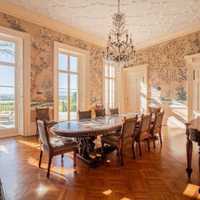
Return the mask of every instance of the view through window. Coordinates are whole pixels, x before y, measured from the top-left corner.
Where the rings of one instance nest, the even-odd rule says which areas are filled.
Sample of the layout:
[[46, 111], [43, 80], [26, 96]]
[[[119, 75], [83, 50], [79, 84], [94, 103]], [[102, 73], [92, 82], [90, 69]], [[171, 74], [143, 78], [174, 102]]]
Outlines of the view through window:
[[15, 84], [16, 86], [15, 81], [16, 61], [16, 46], [15, 42], [12, 42], [4, 40], [0, 38], [0, 130], [5, 129], [15, 128]]
[[58, 56], [58, 89], [59, 99], [58, 112], [59, 112], [58, 116], [59, 120], [72, 120], [77, 118], [78, 97], [78, 57], [74, 55], [69, 54], [65, 52], [59, 51]]
[[112, 63], [106, 63], [105, 66], [105, 89], [104, 93], [105, 92], [104, 96], [105, 100], [105, 106], [106, 110], [110, 110], [108, 109], [113, 108], [116, 106], [116, 72], [115, 65]]

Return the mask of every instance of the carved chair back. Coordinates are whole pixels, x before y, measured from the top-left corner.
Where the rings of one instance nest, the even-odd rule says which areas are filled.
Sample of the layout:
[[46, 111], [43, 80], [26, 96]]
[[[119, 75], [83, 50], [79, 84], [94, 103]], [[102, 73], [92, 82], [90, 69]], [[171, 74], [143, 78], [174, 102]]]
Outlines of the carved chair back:
[[154, 125], [153, 130], [155, 133], [159, 133], [161, 131], [163, 118], [164, 114], [164, 111], [160, 111], [162, 112], [159, 112], [156, 114], [155, 121]]
[[96, 117], [104, 117], [105, 115], [105, 108], [101, 109], [95, 109], [95, 113]]
[[155, 113], [155, 114], [161, 111], [161, 107], [153, 107], [149, 106], [148, 109], [150, 113]]
[[37, 120], [37, 124], [39, 137], [40, 144], [42, 149], [45, 150], [49, 151], [51, 148], [51, 146], [49, 140], [49, 136], [47, 127], [46, 122], [41, 120]]
[[92, 115], [92, 114], [91, 110], [87, 111], [78, 111], [79, 119], [79, 120], [86, 119], [91, 119]]
[[49, 108], [48, 107], [46, 108], [36, 108], [36, 120], [42, 120], [49, 121], [50, 119], [49, 112]]
[[112, 115], [119, 114], [119, 112], [118, 108], [111, 108], [110, 111], [111, 116]]
[[138, 139], [143, 138], [144, 138], [145, 135], [150, 133], [151, 118], [151, 114], [143, 114], [141, 118], [141, 120], [138, 134], [140, 135], [136, 136], [140, 138]]

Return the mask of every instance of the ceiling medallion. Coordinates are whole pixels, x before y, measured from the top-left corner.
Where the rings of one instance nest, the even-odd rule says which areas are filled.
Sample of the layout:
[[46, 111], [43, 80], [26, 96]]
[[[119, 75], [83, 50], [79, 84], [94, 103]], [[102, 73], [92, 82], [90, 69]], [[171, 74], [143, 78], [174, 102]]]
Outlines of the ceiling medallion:
[[114, 14], [112, 18], [113, 20], [113, 27], [110, 32], [108, 38], [106, 50], [103, 53], [103, 58], [107, 61], [113, 61], [119, 63], [123, 65], [123, 67], [127, 67], [129, 64], [130, 60], [132, 60], [135, 56], [135, 52], [132, 40], [131, 35], [129, 37], [128, 30], [124, 27], [126, 26], [125, 15], [124, 13], [121, 13], [120, 8], [120, 0], [118, 0], [118, 12]]

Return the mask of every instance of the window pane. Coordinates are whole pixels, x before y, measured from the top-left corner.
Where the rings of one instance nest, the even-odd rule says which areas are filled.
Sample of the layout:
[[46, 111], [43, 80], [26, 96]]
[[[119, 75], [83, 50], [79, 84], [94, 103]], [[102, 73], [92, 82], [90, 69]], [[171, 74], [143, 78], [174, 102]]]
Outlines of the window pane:
[[76, 72], [79, 70], [77, 69], [78, 63], [78, 58], [74, 56], [70, 56], [70, 71], [72, 72]]
[[67, 120], [67, 115], [68, 95], [67, 90], [68, 92], [68, 74], [66, 73], [59, 73], [59, 83], [58, 87], [59, 97], [59, 120]]
[[78, 102], [78, 76], [75, 74], [70, 74], [70, 119], [76, 119], [77, 108]]
[[77, 90], [78, 88], [78, 75], [76, 74], [70, 74], [70, 90], [75, 90], [73, 89]]
[[78, 99], [77, 101], [78, 97], [78, 91], [76, 90], [71, 90], [70, 95], [70, 119], [72, 120], [77, 118], [77, 109]]
[[15, 69], [14, 67], [4, 66], [0, 65], [0, 86], [10, 86], [14, 87], [15, 83]]
[[108, 91], [109, 93], [108, 83], [109, 79], [106, 78], [105, 81], [105, 104], [107, 109], [109, 109], [109, 104], [108, 106], [109, 100]]
[[115, 77], [115, 67], [111, 65], [110, 68], [110, 75], [108, 76], [112, 77]]
[[13, 42], [4, 41], [0, 40], [0, 61], [10, 63], [15, 63], [15, 43]]
[[58, 60], [59, 70], [63, 70], [67, 71], [68, 63], [68, 56], [67, 55], [63, 53], [59, 53], [58, 56]]
[[65, 89], [66, 90], [67, 89], [68, 81], [68, 75], [69, 74], [65, 73], [60, 72], [59, 75], [59, 79], [58, 83], [59, 81], [59, 86], [57, 86], [61, 89]]
[[0, 129], [14, 128], [15, 126], [15, 88], [13, 87], [0, 87]]

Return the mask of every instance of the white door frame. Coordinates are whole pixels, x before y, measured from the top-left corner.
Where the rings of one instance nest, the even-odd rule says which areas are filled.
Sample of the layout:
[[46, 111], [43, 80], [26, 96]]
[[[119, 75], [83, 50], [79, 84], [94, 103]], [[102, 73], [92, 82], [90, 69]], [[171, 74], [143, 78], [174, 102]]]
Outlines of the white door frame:
[[[146, 86], [145, 90], [146, 96], [146, 111], [148, 107], [148, 92], [149, 94], [148, 90], [149, 92], [148, 83], [148, 64], [142, 64], [144, 65], [139, 65], [132, 67], [124, 68], [123, 71], [124, 87], [124, 91], [126, 91], [126, 84], [127, 86], [126, 77], [126, 73], [135, 72], [142, 72], [144, 75], [144, 82]], [[124, 108], [126, 108], [126, 99], [125, 101], [126, 96], [124, 94]]]
[[16, 98], [23, 98], [22, 103], [23, 111], [20, 115], [19, 117], [22, 117], [22, 122], [21, 127], [18, 128], [18, 133], [9, 133], [5, 131], [5, 133], [0, 134], [0, 137], [8, 137], [17, 135], [21, 135], [28, 136], [32, 134], [31, 131], [31, 125], [30, 127], [31, 121], [31, 101], [30, 97], [31, 75], [31, 39], [29, 34], [0, 26], [0, 34], [3, 36], [13, 38], [17, 41], [18, 41], [21, 46], [22, 44], [21, 49], [24, 51], [19, 52], [19, 59], [17, 65], [21, 65], [21, 67], [23, 71], [22, 77], [19, 77], [23, 79], [22, 84], [22, 89], [23, 91], [21, 95]]
[[89, 109], [89, 101], [88, 97], [89, 92], [88, 88], [89, 82], [88, 76], [89, 72], [88, 64], [89, 66], [89, 52], [85, 50], [75, 47], [62, 43], [58, 42], [54, 42], [54, 74], [53, 72], [54, 78], [54, 90], [54, 120], [58, 120], [58, 55], [59, 49], [61, 49], [67, 53], [77, 55], [79, 58], [79, 67], [78, 72], [79, 76], [78, 91], [78, 109], [82, 110], [86, 110]]
[[192, 120], [193, 116], [193, 108], [192, 110], [193, 100], [193, 70], [196, 66], [198, 63], [200, 66], [200, 53], [196, 54], [190, 55], [184, 57], [186, 62], [187, 72], [187, 88], [186, 86], [187, 94], [187, 101], [188, 117], [188, 121]]

